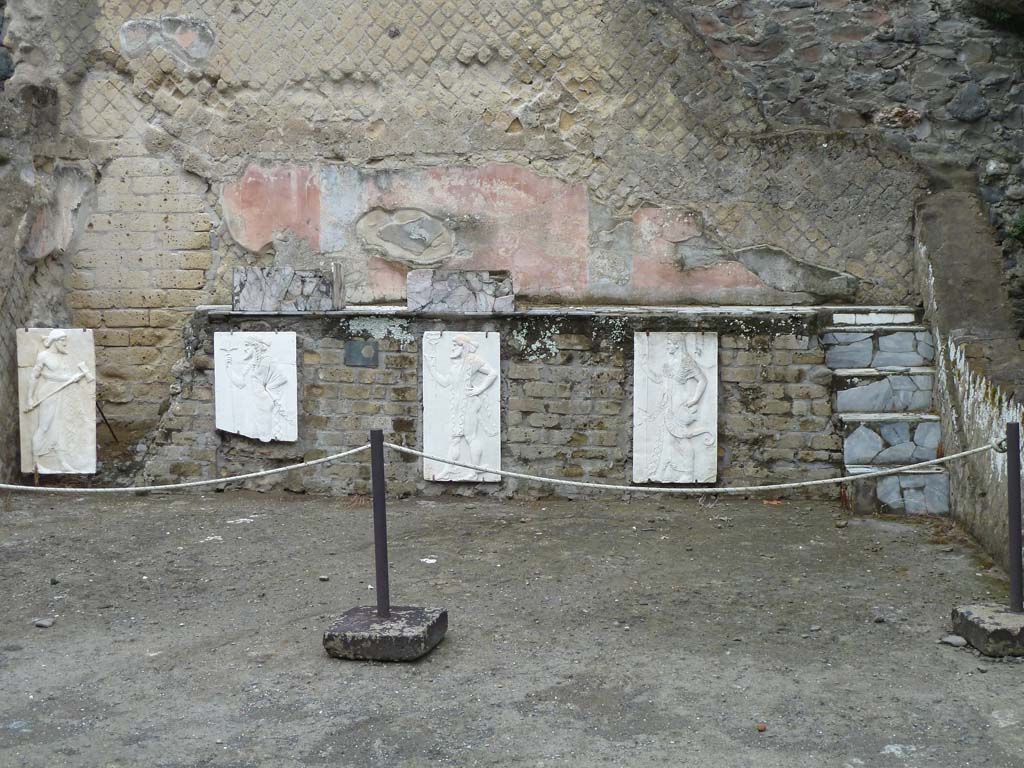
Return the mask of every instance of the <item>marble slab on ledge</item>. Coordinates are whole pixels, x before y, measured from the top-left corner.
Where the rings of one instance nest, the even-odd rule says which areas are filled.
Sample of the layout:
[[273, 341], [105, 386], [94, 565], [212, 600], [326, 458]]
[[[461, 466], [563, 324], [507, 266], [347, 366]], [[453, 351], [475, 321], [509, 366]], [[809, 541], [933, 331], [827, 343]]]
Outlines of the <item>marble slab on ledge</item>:
[[91, 474], [96, 472], [96, 368], [93, 330], [83, 329], [47, 329], [18, 329], [16, 338], [18, 370], [21, 462], [21, 472], [45, 474]]
[[232, 310], [283, 313], [310, 312], [320, 312], [339, 309], [334, 275], [330, 272], [319, 270], [295, 270], [291, 266], [277, 267], [234, 267], [232, 275]]
[[411, 311], [466, 313], [507, 314], [516, 310], [512, 276], [508, 271], [469, 271], [417, 269], [409, 272], [407, 276], [407, 308]]

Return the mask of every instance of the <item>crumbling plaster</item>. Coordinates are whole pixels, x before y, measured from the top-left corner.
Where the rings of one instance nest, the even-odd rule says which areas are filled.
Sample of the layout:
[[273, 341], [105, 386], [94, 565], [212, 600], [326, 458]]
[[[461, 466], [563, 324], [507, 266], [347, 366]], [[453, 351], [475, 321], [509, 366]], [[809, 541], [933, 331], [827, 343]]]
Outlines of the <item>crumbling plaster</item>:
[[87, 215], [96, 170], [91, 163], [62, 158], [57, 150], [59, 131], [58, 69], [51, 61], [52, 50], [34, 41], [43, 40], [48, 4], [12, 0], [0, 4], [3, 20], [0, 30], [4, 45], [0, 59], [0, 276], [0, 404], [0, 478], [11, 479], [18, 464], [15, 328], [27, 326], [63, 326], [71, 321], [64, 297], [68, 254], [73, 251]]

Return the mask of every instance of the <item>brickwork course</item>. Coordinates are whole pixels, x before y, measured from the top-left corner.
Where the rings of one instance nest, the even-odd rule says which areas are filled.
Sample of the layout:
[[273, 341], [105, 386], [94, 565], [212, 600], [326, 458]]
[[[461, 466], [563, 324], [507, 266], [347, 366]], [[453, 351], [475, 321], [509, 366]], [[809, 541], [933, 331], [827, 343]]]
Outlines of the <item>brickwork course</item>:
[[[100, 401], [121, 442], [101, 431], [107, 472], [124, 477], [138, 472], [172, 404], [199, 337], [187, 328], [198, 305], [228, 303], [233, 265], [342, 263], [357, 297], [389, 296], [404, 270], [367, 253], [356, 236], [356, 220], [368, 206], [399, 208], [393, 190], [413, 190], [451, 222], [458, 247], [488, 248], [494, 259], [525, 253], [577, 270], [579, 299], [637, 301], [665, 283], [681, 286], [710, 274], [697, 292], [713, 302], [820, 302], [816, 275], [851, 278], [849, 302], [917, 303], [913, 255], [914, 204], [956, 169], [973, 177], [993, 224], [984, 235], [1000, 246], [1012, 278], [1018, 251], [1013, 233], [1022, 197], [1020, 39], [1011, 20], [1000, 27], [949, 2], [583, 2], [555, 0], [389, 2], [186, 0], [173, 8], [146, 0], [9, 0], [4, 40], [13, 68], [0, 105], [2, 269], [0, 394], [5, 404], [4, 429], [13, 429], [13, 327], [64, 323], [96, 329]], [[538, 213], [576, 227], [556, 242], [542, 222], [518, 230]], [[248, 239], [265, 211], [288, 214], [264, 236]], [[4, 466], [11, 467], [13, 439], [4, 439]], [[499, 208], [507, 219], [486, 219], [487, 206]], [[269, 180], [260, 190], [242, 183], [251, 177]], [[564, 285], [559, 279], [544, 298], [557, 298]], [[472, 176], [479, 199], [461, 183]]]
[[[213, 332], [269, 329], [266, 321], [232, 317], [197, 318], [188, 328], [191, 353], [174, 387], [176, 393], [145, 459], [143, 477], [148, 481], [179, 477], [215, 477], [312, 460], [367, 441], [369, 429], [381, 429], [393, 440], [417, 449], [422, 445], [422, 388], [421, 341], [423, 333], [449, 327], [451, 320], [379, 318], [369, 324], [363, 319], [275, 319], [273, 330], [297, 332], [299, 351], [299, 442], [264, 445], [213, 430]], [[628, 483], [632, 465], [632, 423], [633, 331], [692, 330], [693, 320], [656, 317], [626, 321], [619, 318], [519, 318], [459, 321], [459, 330], [498, 332], [502, 341], [502, 452], [510, 467], [544, 476], [611, 484]], [[724, 484], [759, 484], [780, 478], [809, 479], [832, 477], [841, 458], [841, 440], [832, 423], [831, 378], [812, 320], [779, 319], [756, 322], [706, 321], [702, 326], [720, 333], [719, 366], [720, 481]], [[364, 456], [349, 461], [252, 481], [252, 488], [343, 494], [369, 492]], [[390, 452], [389, 492], [398, 495], [431, 495], [452, 491], [451, 485], [424, 482], [418, 461]], [[462, 492], [524, 497], [593, 494], [584, 490], [508, 479], [502, 483], [474, 485]], [[380, 350], [380, 367], [361, 368], [344, 365], [344, 344], [355, 339], [375, 340]], [[837, 497], [839, 488], [830, 485], [816, 491], [824, 497]]]

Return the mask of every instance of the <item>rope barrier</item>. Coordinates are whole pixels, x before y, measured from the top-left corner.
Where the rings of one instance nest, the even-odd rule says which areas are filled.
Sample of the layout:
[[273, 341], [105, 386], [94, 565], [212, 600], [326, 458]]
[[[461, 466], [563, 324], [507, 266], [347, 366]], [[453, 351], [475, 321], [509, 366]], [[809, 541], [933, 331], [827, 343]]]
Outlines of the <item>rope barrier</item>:
[[999, 442], [994, 442], [983, 446], [936, 459], [888, 469], [841, 477], [780, 484], [755, 486], [682, 488], [678, 487], [660, 487], [596, 483], [558, 479], [473, 465], [434, 456], [397, 444], [385, 442], [385, 446], [400, 453], [416, 456], [445, 464], [508, 477], [558, 485], [614, 491], [701, 495], [753, 493], [761, 491], [777, 491], [845, 483], [876, 477], [892, 475], [923, 467], [940, 465], [957, 459], [991, 450], [998, 450]]
[[329, 463], [368, 450], [369, 443], [359, 447], [340, 453], [314, 460], [241, 475], [173, 484], [108, 488], [61, 488], [0, 484], [0, 491], [39, 493], [70, 494], [99, 494], [138, 493], [156, 491], [167, 491], [223, 484], [262, 477]]
[[[848, 483], [871, 478], [894, 475], [921, 468], [941, 465], [955, 460], [987, 451], [1005, 452], [1005, 441], [999, 441], [940, 458], [887, 469], [840, 477], [769, 485], [721, 487], [710, 486], [696, 487], [669, 487], [609, 484], [567, 480], [474, 465], [435, 456], [393, 443], [385, 442], [385, 446], [397, 452], [476, 471], [536, 482], [610, 491], [659, 493], [707, 496], [789, 490], [811, 487]], [[172, 484], [102, 488], [63, 488], [0, 484], [0, 491], [15, 492], [87, 495], [92, 494], [122, 494], [167, 491], [220, 485], [268, 476], [333, 462], [369, 450], [370, 444], [314, 460], [241, 475]]]

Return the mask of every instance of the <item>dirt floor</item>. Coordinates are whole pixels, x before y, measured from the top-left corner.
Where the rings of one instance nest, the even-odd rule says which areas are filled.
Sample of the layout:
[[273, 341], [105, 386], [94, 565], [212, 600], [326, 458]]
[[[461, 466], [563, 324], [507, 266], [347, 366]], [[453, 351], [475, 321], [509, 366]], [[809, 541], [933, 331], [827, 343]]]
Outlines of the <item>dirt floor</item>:
[[[321, 633], [336, 615], [357, 604], [373, 603], [370, 509], [364, 504], [312, 497], [227, 492], [198, 496], [8, 498], [0, 511], [0, 766], [751, 766], [920, 766], [1024, 766], [1024, 663], [990, 660], [938, 642], [948, 632], [950, 609], [958, 603], [1005, 597], [1005, 587], [971, 546], [944, 523], [841, 518], [841, 509], [826, 502], [722, 500], [715, 504], [581, 500], [523, 503], [444, 500], [395, 502], [390, 507], [392, 595], [397, 604], [448, 607], [449, 635], [431, 655], [416, 664], [376, 664], [331, 660], [321, 649]], [[55, 619], [49, 628], [34, 627], [34, 619]]]

